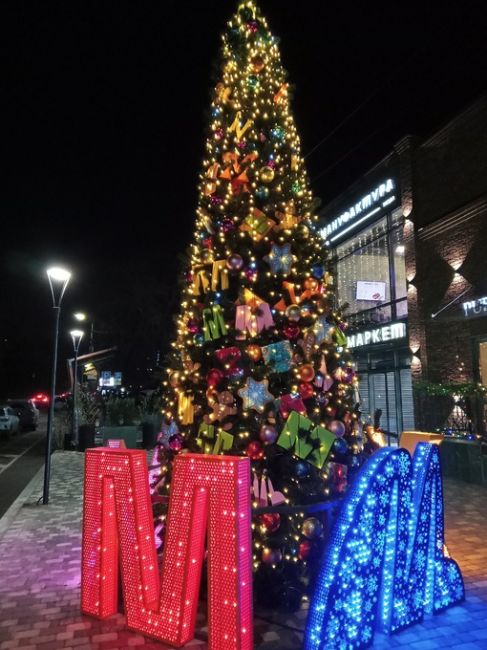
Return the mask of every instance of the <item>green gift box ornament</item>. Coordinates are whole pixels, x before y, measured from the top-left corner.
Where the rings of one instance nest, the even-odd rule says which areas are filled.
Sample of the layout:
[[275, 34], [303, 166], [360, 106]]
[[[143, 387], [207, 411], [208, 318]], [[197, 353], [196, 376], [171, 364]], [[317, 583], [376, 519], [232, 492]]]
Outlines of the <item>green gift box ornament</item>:
[[334, 434], [321, 425], [316, 425], [308, 418], [300, 414], [295, 411], [291, 411], [284, 427], [277, 441], [277, 444], [287, 450], [293, 450], [294, 455], [321, 469], [325, 463], [336, 438]]
[[225, 431], [217, 428], [213, 425], [201, 423], [198, 432], [196, 442], [198, 446], [203, 448], [204, 453], [217, 455], [224, 451], [228, 451], [233, 447], [234, 436]]

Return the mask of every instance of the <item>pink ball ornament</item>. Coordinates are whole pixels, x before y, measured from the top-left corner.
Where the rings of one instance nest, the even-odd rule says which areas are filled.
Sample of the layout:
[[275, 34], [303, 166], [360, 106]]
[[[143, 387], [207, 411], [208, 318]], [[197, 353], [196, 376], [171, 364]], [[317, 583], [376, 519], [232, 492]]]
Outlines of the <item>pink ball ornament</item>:
[[226, 217], [222, 220], [221, 224], [221, 228], [222, 232], [226, 234], [235, 230], [235, 224], [232, 218]]
[[245, 271], [245, 275], [248, 280], [252, 282], [254, 282], [255, 281], [257, 277], [257, 273], [256, 269], [248, 267]]
[[216, 368], [211, 368], [208, 372], [206, 376], [206, 380], [208, 385], [214, 387], [218, 386], [224, 378], [224, 373], [220, 369]]
[[190, 319], [187, 323], [187, 328], [189, 333], [194, 334], [198, 333], [200, 329], [198, 321], [195, 319]]
[[345, 434], [346, 430], [345, 424], [342, 421], [338, 420], [334, 420], [329, 424], [328, 429], [338, 437], [342, 437]]
[[243, 261], [242, 257], [238, 254], [234, 253], [227, 258], [226, 263], [228, 269], [234, 271], [240, 270], [241, 269], [243, 265]]
[[181, 436], [178, 434], [174, 434], [169, 438], [168, 442], [169, 448], [173, 451], [178, 452], [182, 449], [183, 445], [183, 441]]
[[278, 433], [274, 426], [266, 424], [261, 427], [259, 434], [260, 440], [265, 444], [273, 444], [277, 439]]

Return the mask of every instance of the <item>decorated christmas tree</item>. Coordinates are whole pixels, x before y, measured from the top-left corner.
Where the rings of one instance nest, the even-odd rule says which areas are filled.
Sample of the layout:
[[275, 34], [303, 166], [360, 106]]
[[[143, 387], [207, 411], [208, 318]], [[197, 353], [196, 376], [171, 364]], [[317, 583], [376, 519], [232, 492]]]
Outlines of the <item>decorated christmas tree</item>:
[[[264, 586], [255, 590], [275, 605], [297, 606], [309, 580], [307, 566], [320, 545], [322, 525], [318, 517], [305, 515], [307, 505], [329, 499], [345, 489], [347, 470], [357, 464], [360, 447], [357, 417], [353, 410], [355, 374], [346, 351], [345, 323], [335, 304], [332, 277], [327, 269], [323, 242], [317, 231], [313, 200], [290, 107], [290, 88], [281, 62], [277, 43], [253, 0], [241, 4], [223, 36], [221, 75], [214, 92], [204, 161], [200, 175], [196, 227], [183, 278], [181, 309], [163, 393], [166, 424], [156, 454], [152, 477], [155, 501], [168, 494], [172, 456], [186, 451], [249, 456], [252, 468], [255, 515], [253, 556], [256, 581]], [[163, 532], [162, 520], [156, 531]]]

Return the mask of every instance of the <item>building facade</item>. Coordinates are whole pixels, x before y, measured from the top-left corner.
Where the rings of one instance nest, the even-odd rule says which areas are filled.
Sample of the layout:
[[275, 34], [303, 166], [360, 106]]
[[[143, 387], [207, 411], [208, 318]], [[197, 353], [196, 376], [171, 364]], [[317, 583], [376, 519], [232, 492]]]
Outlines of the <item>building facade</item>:
[[414, 428], [430, 429], [451, 426], [455, 415], [479, 431], [485, 431], [485, 418], [482, 398], [459, 406], [454, 395], [436, 395], [437, 399], [425, 399], [424, 390], [431, 397], [435, 386], [460, 385], [465, 395], [469, 384], [487, 383], [487, 100], [483, 98], [425, 141], [409, 136], [402, 139], [388, 156], [321, 211], [320, 229], [334, 263], [338, 301], [346, 306], [349, 321], [348, 340], [359, 372], [361, 404], [364, 417], [373, 421], [380, 415], [380, 427], [395, 434]]

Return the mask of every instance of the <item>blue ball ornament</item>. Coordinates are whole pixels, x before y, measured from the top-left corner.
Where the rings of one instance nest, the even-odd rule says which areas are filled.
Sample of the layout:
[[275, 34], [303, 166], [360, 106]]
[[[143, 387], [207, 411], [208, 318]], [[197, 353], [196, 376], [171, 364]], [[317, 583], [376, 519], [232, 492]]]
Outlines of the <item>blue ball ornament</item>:
[[275, 127], [271, 129], [270, 133], [271, 139], [277, 142], [281, 142], [284, 138], [285, 134], [285, 132], [283, 128], [279, 126], [275, 126]]
[[317, 265], [313, 265], [311, 270], [313, 277], [317, 279], [321, 279], [324, 275], [324, 268], [322, 265], [318, 264]]
[[346, 454], [348, 451], [348, 445], [346, 441], [342, 438], [338, 438], [334, 441], [332, 449], [336, 454], [342, 455]]
[[247, 83], [249, 87], [254, 88], [258, 85], [258, 77], [255, 75], [250, 75], [247, 79]]
[[264, 201], [269, 197], [269, 190], [267, 187], [263, 186], [259, 186], [256, 190], [255, 195], [256, 193], [256, 196], [259, 200]]
[[193, 340], [195, 345], [199, 346], [203, 345], [204, 341], [204, 335], [201, 333], [194, 335]]
[[309, 464], [303, 461], [299, 461], [295, 463], [294, 468], [294, 473], [297, 477], [302, 478], [306, 477], [309, 473]]

